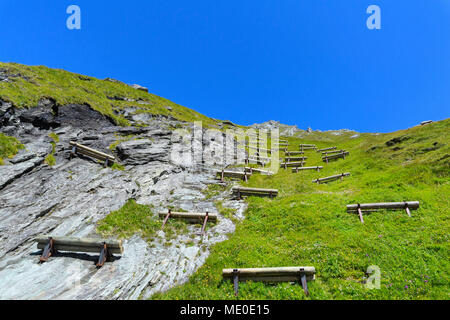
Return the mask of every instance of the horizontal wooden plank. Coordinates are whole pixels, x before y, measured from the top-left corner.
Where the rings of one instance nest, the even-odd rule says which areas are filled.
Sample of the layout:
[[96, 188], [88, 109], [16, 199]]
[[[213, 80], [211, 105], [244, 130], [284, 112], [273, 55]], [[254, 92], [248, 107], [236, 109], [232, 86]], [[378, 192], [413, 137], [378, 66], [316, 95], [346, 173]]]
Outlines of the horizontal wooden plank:
[[74, 141], [69, 141], [70, 145], [74, 146], [80, 149], [90, 152], [94, 154], [97, 154], [101, 156], [109, 159], [113, 161], [115, 161], [115, 157], [112, 156], [94, 149], [88, 147], [80, 144]]
[[307, 160], [308, 157], [284, 157], [286, 158], [281, 158], [280, 161], [288, 162], [297, 161], [303, 161]]
[[[206, 211], [205, 213], [191, 212], [171, 212], [170, 217], [170, 218], [181, 219], [185, 219], [195, 221], [203, 221], [206, 215]], [[208, 221], [216, 221], [217, 219], [217, 213], [208, 213]], [[158, 214], [160, 218], [162, 218], [166, 217], [168, 212], [159, 212]]]
[[285, 163], [280, 163], [280, 167], [300, 167], [306, 162], [283, 162]]
[[317, 152], [321, 152], [330, 150], [334, 150], [338, 148], [336, 146], [334, 147], [324, 148], [322, 149], [318, 149]]
[[269, 189], [255, 188], [237, 187], [233, 187], [232, 190], [234, 192], [252, 192], [269, 193], [278, 193], [278, 190], [276, 189]]
[[254, 168], [246, 167], [243, 169], [247, 172], [257, 172], [263, 174], [269, 175], [273, 175], [274, 174], [273, 172], [269, 170], [265, 170], [257, 168]]
[[[223, 171], [224, 177], [231, 177], [244, 179], [246, 175], [248, 178], [251, 177], [251, 173], [250, 172], [246, 172], [230, 171], [225, 170]], [[216, 173], [218, 175], [222, 175], [222, 171], [221, 170], [217, 170]]]
[[285, 154], [286, 156], [297, 155], [302, 155], [306, 153], [302, 151], [286, 151]]
[[[74, 246], [70, 246], [58, 244], [55, 244], [55, 248], [57, 251], [66, 252], [76, 252], [91, 253], [95, 253], [99, 254], [101, 251], [102, 247], [94, 247]], [[123, 250], [121, 249], [114, 248], [108, 247], [110, 252], [113, 254], [123, 254]], [[37, 249], [43, 250], [46, 246], [46, 243], [37, 243]]]
[[[360, 204], [360, 206], [361, 210], [370, 209], [405, 209], [407, 203], [409, 209], [414, 210], [418, 209], [419, 207], [419, 201], [407, 201], [405, 202], [396, 202], [374, 203], [368, 203]], [[358, 205], [359, 204], [350, 204], [352, 205], [347, 205], [347, 211], [357, 211]]]
[[343, 174], [335, 175], [331, 176], [317, 179], [315, 180], [312, 181], [316, 183], [319, 182], [324, 182], [341, 178], [342, 177], [350, 176], [350, 173], [341, 173]]
[[342, 149], [340, 150], [330, 151], [326, 152], [322, 152], [322, 155], [333, 155], [339, 153], [344, 153], [348, 151]]
[[292, 172], [296, 172], [298, 170], [319, 170], [323, 169], [323, 166], [315, 166], [313, 167], [298, 167], [292, 168]]
[[54, 241], [56, 249], [58, 250], [58, 247], [71, 248], [77, 248], [87, 250], [86, 248], [92, 248], [93, 251], [85, 251], [88, 252], [95, 252], [100, 251], [101, 247], [103, 246], [103, 242], [105, 242], [110, 250], [114, 250], [117, 254], [123, 252], [122, 241], [120, 240], [104, 239], [84, 238], [72, 237], [60, 236], [42, 235], [35, 238], [38, 243], [38, 246], [45, 246], [48, 242], [49, 238], [52, 237]]
[[[308, 267], [285, 267], [263, 268], [237, 268], [239, 280], [249, 279], [258, 279], [254, 281], [277, 281], [276, 279], [280, 279], [279, 281], [298, 281], [301, 272], [304, 273], [312, 279], [316, 271], [314, 267], [306, 266]], [[232, 278], [234, 273], [234, 269], [223, 269], [222, 274], [224, 278]]]

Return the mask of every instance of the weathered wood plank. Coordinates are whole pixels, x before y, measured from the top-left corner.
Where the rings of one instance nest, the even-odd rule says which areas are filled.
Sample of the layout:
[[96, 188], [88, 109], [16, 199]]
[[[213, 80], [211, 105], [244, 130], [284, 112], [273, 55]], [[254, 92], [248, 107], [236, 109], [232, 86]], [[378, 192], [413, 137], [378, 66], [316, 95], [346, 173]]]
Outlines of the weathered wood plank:
[[349, 155], [349, 152], [345, 152], [343, 153], [336, 154], [334, 155], [326, 156], [322, 158], [322, 161], [327, 162], [330, 160], [338, 159], [340, 158], [344, 158], [345, 160], [345, 157]]
[[324, 148], [322, 149], [318, 149], [317, 152], [321, 152], [329, 150], [333, 150], [337, 149], [336, 145], [335, 147]]
[[216, 174], [222, 176], [222, 173], [224, 177], [238, 178], [244, 180], [245, 180], [251, 177], [252, 174], [247, 172], [230, 171], [226, 170], [218, 170], [217, 169]]
[[69, 144], [77, 148], [81, 152], [87, 152], [91, 154], [91, 155], [95, 155], [101, 157], [102, 157], [102, 159], [108, 158], [108, 160], [115, 161], [115, 157], [88, 147], [80, 144], [74, 141], [70, 141]]
[[284, 157], [286, 158], [281, 158], [280, 161], [288, 162], [297, 161], [303, 161], [303, 162], [307, 160], [307, 157]]
[[302, 151], [286, 151], [285, 154], [285, 156], [289, 157], [293, 155], [302, 155], [306, 154]]
[[274, 174], [273, 172], [269, 170], [265, 170], [257, 168], [246, 167], [243, 169], [247, 172], [254, 173], [252, 172], [257, 172], [263, 174], [269, 175], [273, 175]]
[[122, 240], [101, 239], [83, 238], [72, 237], [58, 236], [43, 235], [35, 238], [38, 244], [38, 249], [43, 249], [46, 245], [50, 237], [52, 237], [54, 241], [55, 248], [56, 250], [65, 251], [88, 252], [99, 252], [103, 246], [103, 242], [107, 242], [106, 243], [109, 249], [113, 253], [119, 254], [123, 253]]
[[324, 166], [315, 166], [311, 167], [296, 167], [292, 168], [292, 172], [297, 172], [297, 173], [301, 170], [315, 170], [319, 171], [324, 168], [322, 167]]
[[335, 175], [331, 176], [317, 179], [312, 181], [313, 183], [317, 183], [328, 182], [333, 180], [342, 179], [342, 178], [350, 175], [350, 173], [341, 173], [343, 174]]
[[252, 192], [269, 193], [278, 193], [278, 190], [276, 189], [268, 189], [258, 188], [240, 187], [233, 187], [232, 190], [235, 191], [243, 191]]
[[[405, 202], [397, 202], [375, 203], [371, 203], [359, 204], [360, 209], [364, 211], [364, 210], [371, 209], [404, 209], [407, 207], [411, 210], [417, 210], [419, 207], [419, 201], [407, 201]], [[357, 211], [358, 207], [358, 204], [350, 204], [352, 205], [347, 205], [347, 211], [351, 212], [353, 211]]]
[[285, 163], [280, 163], [280, 167], [282, 167], [286, 169], [288, 167], [302, 167], [305, 162], [283, 162]]
[[[180, 219], [184, 219], [197, 222], [198, 221], [203, 221], [206, 215], [206, 211], [205, 213], [189, 212], [171, 212], [169, 218]], [[215, 213], [208, 213], [208, 221], [217, 221], [217, 214]], [[164, 218], [167, 216], [168, 212], [159, 212], [158, 214], [160, 218]]]
[[[238, 276], [240, 281], [246, 281], [250, 280], [255, 281], [276, 282], [295, 281], [299, 281], [301, 273], [305, 274], [308, 281], [314, 280], [316, 271], [314, 267], [308, 267], [287, 267], [265, 268], [238, 268], [237, 270]], [[224, 279], [233, 278], [234, 274], [234, 269], [223, 269], [222, 274]]]
[[330, 151], [326, 152], [322, 152], [322, 155], [328, 156], [326, 155], [332, 155], [338, 153], [343, 153], [348, 151], [342, 149], [340, 150]]
[[265, 189], [253, 188], [237, 187], [233, 187], [232, 190], [232, 194], [236, 196], [237, 196], [240, 200], [241, 196], [256, 196], [271, 197], [269, 198], [276, 197], [278, 194], [278, 190], [274, 189]]

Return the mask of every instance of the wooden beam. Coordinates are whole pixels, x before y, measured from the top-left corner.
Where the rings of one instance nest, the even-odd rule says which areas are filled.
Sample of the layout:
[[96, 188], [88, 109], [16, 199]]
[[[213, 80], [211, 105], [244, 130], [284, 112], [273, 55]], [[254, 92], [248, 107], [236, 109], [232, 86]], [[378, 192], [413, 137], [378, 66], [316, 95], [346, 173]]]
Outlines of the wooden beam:
[[234, 171], [222, 170], [217, 170], [215, 174], [220, 175], [224, 177], [239, 178], [237, 179], [247, 180], [251, 175], [251, 173]]
[[283, 159], [282, 157], [280, 160], [285, 162], [298, 161], [303, 161], [303, 163], [306, 159], [307, 161], [307, 157], [286, 157]]
[[333, 160], [341, 158], [345, 159], [345, 157], [349, 155], [349, 152], [343, 152], [345, 153], [341, 153], [329, 156], [326, 156], [322, 158], [323, 161], [328, 163], [329, 160]]
[[329, 150], [334, 150], [338, 148], [336, 147], [328, 147], [330, 148], [326, 148], [317, 150], [317, 152], [321, 152]]
[[301, 161], [303, 162], [287, 162], [289, 163], [283, 162], [285, 163], [280, 163], [280, 167], [284, 167], [286, 169], [288, 167], [300, 167], [298, 166], [302, 167], [305, 162]]
[[82, 238], [73, 237], [57, 236], [44, 235], [36, 237], [37, 245], [38, 249], [44, 249], [48, 242], [51, 237], [54, 241], [54, 248], [59, 251], [87, 252], [99, 252], [103, 247], [103, 243], [106, 243], [111, 253], [116, 254], [122, 254], [123, 252], [122, 242], [121, 240]]
[[101, 157], [104, 159], [106, 159], [107, 157], [108, 160], [115, 161], [115, 157], [88, 147], [80, 144], [73, 141], [68, 142], [73, 146], [79, 149], [80, 151], [88, 153], [91, 155]]
[[342, 179], [343, 177], [348, 176], [351, 174], [349, 173], [341, 173], [343, 174], [335, 175], [331, 176], [317, 179], [312, 181], [314, 183], [319, 183], [317, 184], [324, 182], [328, 182], [332, 180]]
[[[315, 272], [315, 267], [311, 267], [284, 267], [262, 268], [243, 268], [237, 269], [239, 276], [240, 280], [266, 279], [267, 281], [292, 281], [290, 280], [285, 280], [286, 277], [292, 278], [298, 280], [300, 272], [305, 273], [311, 280], [314, 279]], [[222, 273], [224, 278], [232, 278], [234, 269], [223, 269]], [[267, 280], [269, 278], [280, 279], [278, 280]]]
[[[198, 222], [198, 221], [202, 222], [207, 214], [205, 211], [205, 213], [189, 212], [170, 212], [170, 214], [169, 218], [180, 219], [185, 219], [194, 222]], [[208, 213], [208, 221], [217, 221], [217, 214], [215, 213]], [[164, 218], [166, 217], [168, 213], [166, 212], [159, 212], [158, 214], [160, 218]]]
[[[411, 210], [417, 210], [419, 207], [419, 201], [409, 201], [405, 202], [395, 202], [377, 203], [373, 203], [359, 204], [360, 207], [362, 211], [369, 209], [387, 209], [389, 210], [404, 209], [407, 207]], [[357, 211], [358, 207], [358, 204], [350, 204], [352, 205], [347, 205], [347, 211], [349, 212], [353, 212]]]
[[319, 171], [324, 168], [322, 167], [324, 166], [317, 166], [313, 167], [298, 167], [292, 168], [292, 172], [296, 172], [297, 173], [301, 170], [315, 170]]
[[302, 151], [287, 151], [285, 152], [285, 156], [291, 157], [289, 156], [293, 155], [302, 155], [305, 153]]
[[242, 195], [245, 196], [269, 196], [270, 198], [275, 197], [278, 195], [278, 190], [274, 189], [268, 189], [250, 188], [238, 187], [234, 187], [232, 188], [232, 192], [235, 196], [236, 194], [240, 200]]
[[273, 175], [274, 174], [273, 172], [269, 170], [265, 170], [257, 168], [246, 167], [243, 169], [247, 172], [254, 173], [252, 172], [257, 172], [263, 174], [269, 175]]

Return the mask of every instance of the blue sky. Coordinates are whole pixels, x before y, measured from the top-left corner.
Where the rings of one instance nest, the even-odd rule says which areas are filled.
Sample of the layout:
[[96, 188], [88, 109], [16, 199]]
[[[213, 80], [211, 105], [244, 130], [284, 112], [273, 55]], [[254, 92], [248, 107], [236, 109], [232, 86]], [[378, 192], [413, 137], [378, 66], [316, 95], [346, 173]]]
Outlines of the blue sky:
[[[215, 118], [226, 119], [245, 125], [271, 120], [322, 130], [348, 128], [363, 132], [387, 132], [410, 127], [424, 120], [449, 118], [450, 108], [450, 0], [369, 0], [226, 0], [195, 1], [149, 0], [108, 1], [64, 0], [31, 1], [1, 0], [0, 5], [0, 61], [53, 67], [100, 78], [111, 77], [130, 83], [137, 83], [148, 87], [151, 92]], [[82, 30], [68, 30], [66, 26], [66, 8], [73, 3], [81, 8]], [[381, 30], [368, 30], [366, 8], [373, 3], [381, 8]]]

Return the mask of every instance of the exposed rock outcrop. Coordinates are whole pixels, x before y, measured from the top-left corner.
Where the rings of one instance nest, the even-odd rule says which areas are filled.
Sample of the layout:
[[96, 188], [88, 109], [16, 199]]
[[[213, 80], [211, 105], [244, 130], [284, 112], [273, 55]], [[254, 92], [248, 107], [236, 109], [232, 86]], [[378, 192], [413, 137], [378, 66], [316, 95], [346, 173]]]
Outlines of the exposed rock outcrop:
[[[242, 220], [245, 202], [228, 200], [228, 193], [219, 194], [207, 200], [201, 191], [209, 184], [215, 183], [213, 168], [202, 165], [192, 166], [187, 163], [174, 163], [169, 156], [171, 148], [179, 142], [172, 141], [170, 128], [180, 123], [169, 119], [149, 118], [145, 127], [117, 127], [106, 117], [83, 105], [57, 106], [50, 100], [30, 110], [13, 109], [6, 103], [1, 103], [0, 114], [0, 132], [11, 134], [18, 138], [26, 147], [0, 169], [0, 299], [130, 299], [147, 298], [157, 291], [164, 290], [186, 281], [205, 262], [212, 244], [225, 240], [230, 232], [235, 231], [232, 220], [223, 217], [214, 225], [209, 224], [204, 238], [198, 235], [199, 226], [189, 225], [186, 232], [170, 239], [160, 230], [151, 243], [144, 241], [138, 234], [124, 241], [124, 255], [96, 270], [94, 261], [99, 255], [79, 253], [61, 253], [42, 265], [38, 264], [39, 252], [33, 239], [38, 235], [46, 234], [88, 237], [97, 237], [96, 224], [111, 212], [120, 208], [130, 199], [135, 199], [140, 204], [151, 205], [154, 213], [166, 209], [170, 206], [190, 211], [203, 211], [216, 212], [214, 200], [223, 201], [223, 206], [237, 210], [235, 216]], [[105, 168], [95, 160], [85, 157], [79, 157], [69, 160], [69, 143], [71, 139], [108, 153], [113, 153], [126, 168], [122, 171]], [[53, 151], [49, 132], [57, 133], [59, 140], [55, 145], [54, 155], [57, 165], [50, 167], [44, 163], [44, 158]], [[224, 142], [212, 140], [201, 135], [192, 140], [192, 150], [202, 149], [207, 141], [213, 146]], [[109, 150], [109, 145], [120, 140], [115, 151]]]

